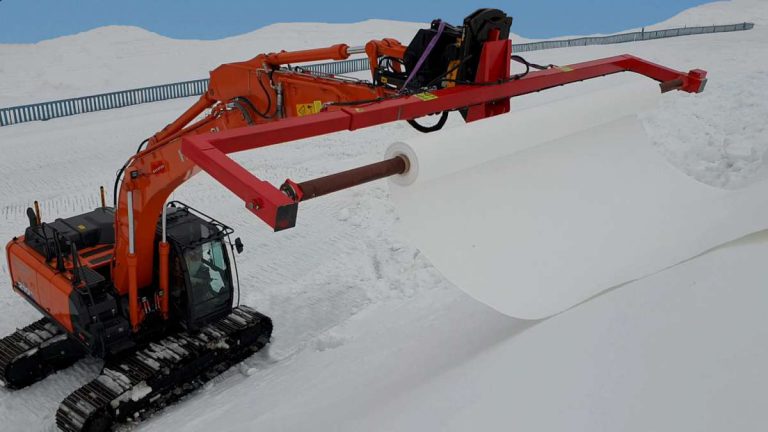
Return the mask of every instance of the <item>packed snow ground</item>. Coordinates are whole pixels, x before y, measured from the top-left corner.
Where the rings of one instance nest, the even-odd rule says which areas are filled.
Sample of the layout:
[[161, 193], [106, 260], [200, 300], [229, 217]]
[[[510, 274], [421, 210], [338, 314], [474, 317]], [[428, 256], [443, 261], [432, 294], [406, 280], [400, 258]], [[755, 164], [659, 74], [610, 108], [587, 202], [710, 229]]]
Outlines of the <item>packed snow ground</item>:
[[[763, 263], [768, 259], [768, 239], [761, 235], [735, 243], [650, 278], [621, 287], [565, 313], [541, 322], [514, 321], [467, 297], [449, 283], [414, 248], [395, 239], [392, 226], [396, 222], [384, 181], [303, 204], [297, 228], [275, 235], [243, 208], [242, 202], [203, 173], [182, 187], [174, 196], [232, 225], [247, 246], [239, 260], [244, 302], [275, 318], [275, 340], [269, 351], [253, 357], [206, 388], [134, 429], [207, 431], [280, 430], [466, 430], [470, 428], [536, 430], [756, 430], [768, 420], [768, 372], [768, 335], [763, 310], [768, 301]], [[564, 64], [628, 52], [677, 68], [704, 68], [711, 74], [707, 91], [702, 95], [666, 94], [659, 109], [643, 118], [656, 147], [674, 165], [703, 182], [722, 187], [739, 187], [759, 177], [768, 140], [764, 122], [768, 115], [768, 1], [744, 0], [709, 4], [683, 13], [660, 27], [755, 21], [753, 31], [609, 46], [553, 50], [527, 54], [530, 61]], [[352, 25], [272, 26], [249, 35], [212, 42], [174, 41], [136, 29], [107, 28], [31, 46], [0, 46], [0, 104], [4, 106], [199, 77], [218, 63], [249, 58], [259, 52], [314, 47], [336, 42], [359, 43], [386, 35], [407, 41], [420, 24], [371, 21]], [[111, 186], [115, 172], [141, 140], [159, 130], [193, 102], [189, 98], [0, 129], [0, 239], [20, 235], [26, 223], [24, 209], [37, 198], [47, 219], [84, 212], [98, 205], [98, 185]], [[417, 134], [403, 123], [329, 136], [236, 155], [240, 164], [277, 185], [286, 178], [306, 179], [378, 160], [390, 142]], [[23, 391], [0, 391], [2, 430], [53, 430], [53, 416], [61, 398], [96, 375], [99, 362], [89, 359]], [[37, 313], [5, 285], [0, 292], [0, 334], [37, 319]], [[555, 91], [513, 100], [516, 106], [540, 103], [558, 95]], [[0, 280], [9, 280], [3, 255]]]

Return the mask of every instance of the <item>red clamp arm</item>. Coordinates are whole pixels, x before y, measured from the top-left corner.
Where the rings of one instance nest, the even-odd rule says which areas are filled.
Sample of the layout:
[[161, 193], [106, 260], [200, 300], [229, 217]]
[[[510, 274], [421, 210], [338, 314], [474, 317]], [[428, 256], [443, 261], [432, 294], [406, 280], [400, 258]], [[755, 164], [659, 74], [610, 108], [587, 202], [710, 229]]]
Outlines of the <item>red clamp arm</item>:
[[706, 72], [698, 69], [685, 74], [629, 55], [624, 55], [576, 64], [531, 73], [520, 79], [503, 81], [497, 84], [461, 85], [434, 91], [428, 96], [407, 96], [325, 112], [310, 116], [290, 118], [264, 124], [216, 133], [182, 137], [182, 153], [246, 202], [245, 206], [277, 231], [295, 226], [298, 203], [276, 187], [258, 178], [227, 156], [227, 154], [347, 130], [353, 130], [385, 123], [422, 117], [431, 114], [479, 105], [584, 80], [621, 72], [629, 71], [644, 75], [660, 82], [662, 91], [675, 89], [695, 93], [702, 92], [706, 83]]

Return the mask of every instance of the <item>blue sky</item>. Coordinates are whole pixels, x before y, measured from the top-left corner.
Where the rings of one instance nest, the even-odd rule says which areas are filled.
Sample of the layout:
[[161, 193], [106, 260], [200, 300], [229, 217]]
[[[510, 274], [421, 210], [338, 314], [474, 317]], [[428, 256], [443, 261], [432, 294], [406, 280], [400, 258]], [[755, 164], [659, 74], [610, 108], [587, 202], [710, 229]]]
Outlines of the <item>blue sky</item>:
[[614, 32], [659, 22], [687, 8], [709, 2], [704, 0], [479, 0], [440, 0], [416, 2], [412, 0], [363, 1], [314, 0], [270, 1], [244, 0], [0, 0], [0, 43], [29, 43], [113, 24], [134, 25], [174, 38], [214, 39], [245, 33], [275, 22], [307, 21], [320, 22], [352, 22], [375, 18], [428, 22], [437, 17], [459, 25], [465, 15], [480, 7], [493, 7], [501, 9], [515, 17], [512, 31], [525, 37], [544, 38], [567, 35]]

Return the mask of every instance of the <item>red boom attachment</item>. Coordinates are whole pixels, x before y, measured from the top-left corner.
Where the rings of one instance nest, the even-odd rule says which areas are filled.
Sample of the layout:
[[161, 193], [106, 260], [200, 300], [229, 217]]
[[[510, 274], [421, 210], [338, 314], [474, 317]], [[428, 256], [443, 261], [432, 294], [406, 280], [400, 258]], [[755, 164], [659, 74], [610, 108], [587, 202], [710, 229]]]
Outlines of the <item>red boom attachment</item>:
[[[626, 71], [638, 73], [660, 82], [661, 91], [679, 90], [694, 93], [703, 91], [706, 81], [706, 71], [697, 69], [684, 73], [629, 55], [624, 55], [533, 72], [515, 80], [509, 80], [511, 41], [491, 37], [484, 45], [475, 85], [458, 85], [423, 94], [403, 96], [303, 117], [293, 117], [274, 122], [215, 133], [188, 136], [182, 137], [182, 153], [242, 199], [248, 209], [277, 231], [295, 226], [299, 201], [306, 195], [299, 183], [287, 181], [282, 190], [258, 178], [230, 158], [228, 154], [346, 130], [350, 131], [396, 121], [416, 119], [427, 115], [454, 110], [465, 110], [465, 121], [473, 121], [509, 112], [509, 98], [576, 82]], [[389, 161], [386, 165], [377, 164], [326, 177], [312, 182], [313, 187], [328, 191], [344, 189], [378, 178], [407, 171], [408, 162]], [[370, 169], [379, 170], [370, 174]]]

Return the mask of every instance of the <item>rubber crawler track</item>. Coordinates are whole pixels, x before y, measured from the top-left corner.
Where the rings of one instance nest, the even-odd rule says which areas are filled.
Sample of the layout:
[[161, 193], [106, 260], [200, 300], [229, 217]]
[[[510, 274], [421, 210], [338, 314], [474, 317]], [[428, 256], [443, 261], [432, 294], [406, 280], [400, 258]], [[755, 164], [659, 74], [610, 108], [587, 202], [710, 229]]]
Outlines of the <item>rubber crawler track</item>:
[[272, 322], [269, 318], [246, 306], [234, 308], [230, 315], [194, 334], [184, 332], [166, 337], [118, 361], [107, 364], [98, 377], [70, 394], [60, 405], [56, 415], [56, 423], [59, 429], [66, 432], [80, 432], [109, 431], [116, 424], [141, 420], [198, 388], [203, 384], [262, 348], [269, 342], [272, 330]]
[[5, 337], [0, 340], [0, 381], [5, 388], [12, 389], [20, 389], [43, 379], [52, 373], [70, 366], [85, 355], [84, 350], [75, 342], [69, 339], [63, 331], [45, 317]]

